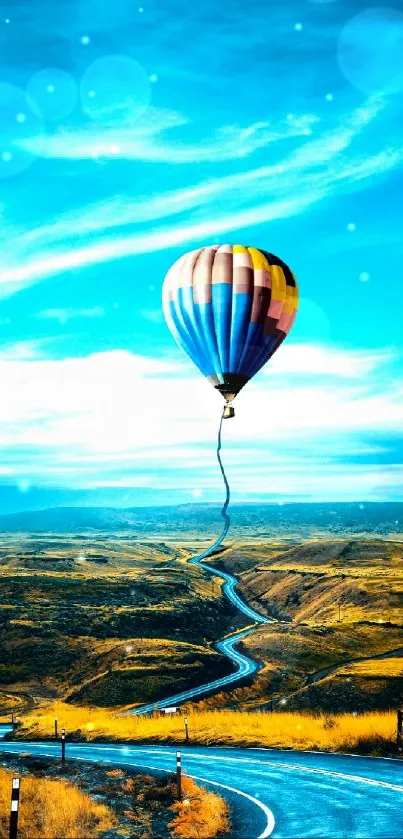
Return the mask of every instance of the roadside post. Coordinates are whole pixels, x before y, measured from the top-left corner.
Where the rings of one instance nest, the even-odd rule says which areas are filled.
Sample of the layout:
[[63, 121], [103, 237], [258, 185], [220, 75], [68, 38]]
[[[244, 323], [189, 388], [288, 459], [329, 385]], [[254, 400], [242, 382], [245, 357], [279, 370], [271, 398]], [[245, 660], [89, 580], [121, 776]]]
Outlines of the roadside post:
[[182, 799], [182, 780], [181, 757], [181, 752], [177, 750], [176, 757], [176, 770], [177, 792], [177, 798], [180, 802]]
[[189, 734], [188, 723], [188, 719], [186, 716], [184, 719], [185, 738], [185, 742], [188, 743], [189, 741]]
[[11, 804], [10, 812], [9, 839], [17, 839], [18, 823], [19, 800], [20, 794], [20, 778], [13, 778], [12, 781]]
[[399, 709], [397, 712], [397, 749], [398, 753], [403, 753], [403, 710]]
[[58, 738], [58, 721], [56, 717], [54, 720], [54, 734], [56, 741]]
[[61, 738], [61, 755], [62, 765], [64, 768], [65, 764], [65, 736], [66, 736], [64, 727], [63, 729], [62, 727]]

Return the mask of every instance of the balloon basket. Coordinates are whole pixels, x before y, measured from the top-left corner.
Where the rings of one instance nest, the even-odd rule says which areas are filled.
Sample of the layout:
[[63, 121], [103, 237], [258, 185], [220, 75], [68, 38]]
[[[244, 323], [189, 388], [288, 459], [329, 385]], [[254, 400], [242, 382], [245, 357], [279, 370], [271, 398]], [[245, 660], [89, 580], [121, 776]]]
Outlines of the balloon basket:
[[227, 404], [224, 406], [223, 415], [223, 419], [231, 418], [235, 416], [235, 412], [234, 408], [231, 404]]

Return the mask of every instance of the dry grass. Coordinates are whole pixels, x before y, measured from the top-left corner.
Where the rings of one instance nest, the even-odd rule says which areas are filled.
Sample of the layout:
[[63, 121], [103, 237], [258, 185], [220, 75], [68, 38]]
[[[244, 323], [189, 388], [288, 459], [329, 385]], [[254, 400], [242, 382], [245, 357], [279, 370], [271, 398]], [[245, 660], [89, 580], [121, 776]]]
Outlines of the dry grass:
[[[373, 743], [385, 751], [393, 751], [395, 738], [396, 716], [394, 712], [377, 712], [357, 715], [351, 714], [316, 715], [308, 713], [288, 712], [269, 712], [215, 711], [194, 712], [190, 710], [188, 717], [191, 742], [203, 745], [223, 745], [252, 747], [258, 745], [279, 748], [293, 748], [298, 750], [317, 749], [328, 751], [374, 751]], [[37, 710], [23, 717], [23, 727], [17, 735], [26, 739], [50, 738], [54, 729], [54, 717], [58, 717], [59, 727], [64, 726], [71, 737], [75, 735], [87, 740], [109, 739], [135, 743], [182, 743], [185, 739], [183, 716], [159, 716], [151, 717], [117, 716], [115, 712], [98, 709], [82, 708], [59, 703]]]
[[403, 677], [403, 657], [390, 657], [383, 659], [374, 659], [353, 663], [345, 666], [341, 666], [337, 671], [338, 675], [355, 676], [363, 678], [390, 678]]
[[[114, 827], [116, 820], [108, 807], [95, 801], [87, 796], [70, 782], [33, 778], [23, 776], [21, 780], [20, 805], [18, 828], [18, 839], [35, 839], [40, 836], [49, 839], [77, 839], [97, 837], [105, 831]], [[12, 773], [0, 768], [0, 839], [6, 839], [9, 835], [9, 821]]]
[[[354, 623], [362, 621], [401, 623], [402, 613], [403, 579], [402, 543], [371, 539], [353, 538], [306, 542], [281, 551], [276, 555], [262, 547], [258, 555], [246, 547], [245, 551], [250, 561], [250, 567], [241, 576], [240, 590], [252, 605], [266, 605], [269, 612], [281, 617], [289, 615], [295, 620], [313, 625], [337, 622], [340, 604], [343, 623]], [[225, 554], [225, 567], [230, 571], [239, 565], [238, 551], [233, 561], [230, 551]]]
[[228, 807], [222, 798], [197, 785], [192, 779], [183, 776], [182, 783], [183, 800], [174, 804], [171, 808], [177, 815], [168, 825], [174, 836], [183, 839], [212, 839], [221, 833], [229, 832]]

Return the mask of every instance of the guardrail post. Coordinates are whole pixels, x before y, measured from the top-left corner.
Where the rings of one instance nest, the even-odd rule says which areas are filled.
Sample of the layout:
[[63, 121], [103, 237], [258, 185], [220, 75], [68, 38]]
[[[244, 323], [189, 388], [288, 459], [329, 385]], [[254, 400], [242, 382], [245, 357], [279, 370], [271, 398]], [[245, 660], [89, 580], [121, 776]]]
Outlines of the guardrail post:
[[54, 734], [56, 741], [58, 738], [58, 721], [56, 717], [54, 720]]
[[398, 753], [402, 753], [403, 749], [403, 710], [397, 710], [397, 749]]
[[188, 743], [189, 741], [189, 737], [188, 720], [186, 716], [184, 719], [185, 738], [185, 742]]
[[61, 737], [61, 754], [62, 766], [65, 766], [65, 738], [66, 734], [64, 728], [62, 728]]
[[11, 804], [10, 812], [9, 835], [9, 839], [17, 839], [18, 823], [19, 798], [20, 794], [20, 778], [13, 778], [12, 781]]
[[177, 750], [176, 757], [176, 770], [177, 792], [177, 798], [180, 802], [182, 799], [182, 781], [181, 758], [181, 752]]

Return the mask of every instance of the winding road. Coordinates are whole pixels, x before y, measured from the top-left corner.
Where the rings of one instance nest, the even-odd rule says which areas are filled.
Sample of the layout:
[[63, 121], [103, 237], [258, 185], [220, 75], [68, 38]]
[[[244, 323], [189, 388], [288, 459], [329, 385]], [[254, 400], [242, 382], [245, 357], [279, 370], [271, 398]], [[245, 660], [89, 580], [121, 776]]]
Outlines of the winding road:
[[[189, 745], [181, 748], [183, 769], [186, 774], [221, 794], [231, 806], [231, 839], [331, 839], [403, 839], [403, 761], [384, 758], [367, 758], [362, 756], [256, 748], [202, 747]], [[229, 600], [252, 622], [252, 626], [217, 642], [215, 646], [235, 664], [236, 671], [224, 677], [157, 702], [133, 709], [128, 713], [139, 714], [181, 703], [232, 684], [256, 672], [260, 665], [235, 649], [235, 645], [259, 625], [271, 621], [250, 608], [240, 597], [236, 590], [236, 578], [202, 561], [222, 543], [228, 530], [229, 519], [226, 513], [229, 497], [227, 481], [227, 497], [222, 514], [225, 520], [224, 532], [214, 545], [189, 561], [199, 564], [209, 573], [224, 579], [223, 591]], [[132, 768], [157, 773], [175, 772], [176, 748], [169, 746], [67, 742], [65, 758]], [[60, 744], [55, 742], [4, 741], [0, 742], [0, 754], [28, 753], [60, 760]], [[0, 737], [11, 734], [12, 726], [0, 726]], [[266, 722], [270, 726], [270, 714]]]
[[243, 630], [215, 643], [215, 649], [227, 657], [237, 667], [233, 673], [215, 680], [173, 695], [165, 699], [129, 710], [124, 714], [139, 715], [149, 713], [157, 708], [161, 709], [180, 705], [184, 702], [195, 699], [233, 684], [248, 676], [252, 675], [260, 669], [260, 664], [234, 648], [235, 644], [255, 630], [256, 625], [275, 621], [259, 614], [243, 601], [236, 590], [237, 580], [234, 576], [209, 564], [202, 561], [205, 556], [215, 548], [214, 545], [201, 554], [188, 561], [192, 564], [197, 564], [211, 574], [225, 580], [222, 590], [229, 601], [251, 621], [255, 624], [247, 629]]
[[220, 453], [223, 416], [222, 414], [219, 425], [216, 455], [226, 490], [226, 496], [221, 512], [223, 520], [223, 530], [217, 539], [200, 553], [190, 558], [189, 563], [198, 565], [210, 574], [224, 580], [223, 593], [232, 604], [252, 622], [252, 626], [215, 643], [215, 648], [229, 659], [236, 668], [233, 673], [215, 680], [176, 694], [162, 700], [134, 708], [124, 713], [128, 715], [140, 715], [148, 713], [158, 708], [162, 709], [168, 707], [178, 706], [185, 702], [219, 690], [252, 675], [260, 669], [260, 663], [246, 656], [234, 648], [235, 644], [252, 632], [257, 624], [267, 623], [273, 620], [261, 615], [245, 603], [236, 590], [237, 581], [234, 576], [203, 561], [212, 556], [222, 546], [230, 526], [230, 518], [228, 514], [228, 507], [230, 499], [230, 488], [222, 462]]
[[[181, 748], [183, 769], [185, 773], [223, 796], [229, 802], [231, 813], [231, 839], [383, 839], [403, 839], [403, 761], [347, 755], [256, 748], [202, 747], [189, 745]], [[174, 773], [176, 763], [176, 748], [171, 746], [67, 742], [66, 757], [77, 761], [98, 762], [157, 773]], [[170, 697], [157, 703], [160, 708], [180, 703], [233, 683], [257, 670], [259, 665], [235, 649], [235, 645], [258, 625], [269, 621], [244, 604], [236, 591], [236, 579], [229, 574], [203, 563], [207, 571], [225, 579], [223, 590], [230, 601], [254, 622], [254, 626], [218, 642], [215, 646], [236, 664], [237, 671], [223, 678]], [[15, 754], [26, 753], [60, 759], [60, 744], [53, 742], [4, 741], [0, 742], [0, 753]], [[146, 713], [156, 707], [152, 704], [135, 709], [134, 713]], [[0, 726], [0, 737], [11, 734], [12, 726]], [[201, 564], [201, 556], [190, 560]]]
[[221, 512], [223, 520], [223, 529], [218, 538], [203, 551], [189, 559], [189, 564], [197, 564], [208, 573], [225, 580], [222, 591], [230, 602], [253, 623], [252, 627], [243, 630], [215, 643], [215, 648], [229, 659], [236, 668], [233, 673], [215, 680], [176, 694], [162, 700], [125, 711], [125, 715], [140, 715], [148, 713], [154, 710], [181, 705], [183, 702], [195, 699], [233, 684], [248, 676], [252, 675], [260, 669], [260, 663], [234, 649], [234, 645], [249, 634], [254, 631], [256, 624], [269, 623], [272, 619], [262, 616], [243, 601], [236, 590], [237, 580], [234, 576], [203, 561], [214, 554], [222, 546], [230, 526], [230, 518], [228, 514], [228, 507], [230, 499], [230, 489], [220, 455], [223, 415], [219, 424], [216, 454], [226, 491], [226, 496]]

